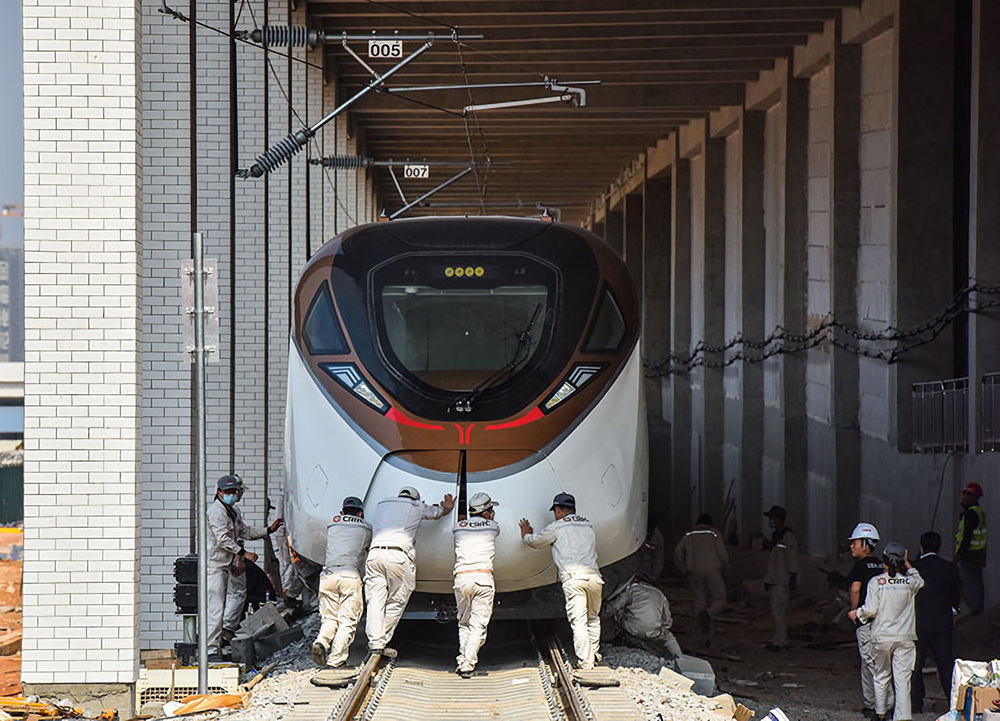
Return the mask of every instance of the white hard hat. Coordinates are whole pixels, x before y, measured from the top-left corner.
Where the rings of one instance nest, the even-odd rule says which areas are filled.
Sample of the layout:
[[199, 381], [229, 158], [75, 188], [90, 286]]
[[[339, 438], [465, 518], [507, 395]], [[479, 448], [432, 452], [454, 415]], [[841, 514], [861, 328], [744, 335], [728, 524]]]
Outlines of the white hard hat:
[[493, 500], [487, 493], [475, 493], [469, 500], [469, 512], [477, 514], [490, 510], [494, 507], [501, 505]]
[[408, 486], [403, 486], [400, 490], [397, 497], [403, 497], [408, 498], [412, 500], [418, 501], [421, 499], [420, 494], [418, 490], [412, 487]]
[[877, 530], [873, 524], [863, 522], [856, 525], [849, 539], [850, 541], [862, 539], [870, 541], [873, 546], [879, 542], [880, 538]]

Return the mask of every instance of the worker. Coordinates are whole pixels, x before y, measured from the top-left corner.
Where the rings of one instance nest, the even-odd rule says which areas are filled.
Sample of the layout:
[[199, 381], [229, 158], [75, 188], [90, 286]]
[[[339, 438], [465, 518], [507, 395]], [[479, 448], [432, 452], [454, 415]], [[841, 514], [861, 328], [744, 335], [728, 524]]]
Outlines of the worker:
[[372, 522], [373, 535], [365, 569], [365, 594], [367, 602], [366, 632], [370, 652], [392, 657], [396, 652], [387, 646], [416, 585], [415, 547], [417, 532], [422, 521], [439, 519], [448, 514], [454, 506], [454, 497], [446, 493], [440, 503], [429, 505], [422, 500], [417, 489], [405, 485], [396, 497], [385, 499], [377, 505]]
[[576, 502], [573, 494], [559, 493], [555, 497], [549, 510], [554, 514], [555, 521], [536, 534], [529, 521], [522, 518], [519, 523], [522, 541], [533, 548], [551, 547], [552, 556], [557, 569], [564, 593], [567, 614], [573, 635], [575, 651], [580, 669], [591, 669], [599, 661], [600, 619], [603, 580], [598, 567], [595, 532], [590, 520], [576, 514]]
[[662, 592], [652, 585], [649, 578], [640, 573], [634, 576], [608, 599], [604, 606], [603, 613], [613, 619], [628, 645], [634, 646], [671, 660], [679, 658], [682, 654], [681, 648], [671, 631], [672, 620], [668, 601]]
[[875, 656], [875, 719], [886, 719], [889, 706], [889, 687], [893, 687], [895, 696], [894, 721], [910, 721], [912, 717], [910, 706], [910, 686], [915, 658], [915, 596], [925, 583], [919, 573], [910, 563], [906, 549], [899, 543], [892, 542], [887, 544], [883, 553], [884, 572], [869, 580], [865, 604], [849, 613], [851, 620], [872, 621], [871, 639]]
[[[863, 522], [857, 524], [850, 536], [850, 550], [855, 562], [846, 578], [850, 597], [851, 610], [856, 610], [866, 602], [869, 581], [883, 572], [884, 568], [881, 560], [873, 554], [880, 539], [876, 526]], [[874, 650], [871, 641], [871, 632], [872, 628], [870, 624], [855, 620], [855, 633], [861, 660], [860, 674], [863, 699], [862, 714], [870, 718], [875, 708], [875, 688], [874, 684], [875, 662]], [[890, 687], [888, 701], [889, 706], [893, 706], [893, 693]]]
[[698, 518], [694, 528], [683, 537], [674, 550], [674, 562], [679, 571], [687, 577], [693, 594], [693, 608], [698, 624], [698, 644], [708, 645], [714, 630], [714, 620], [726, 605], [726, 589], [723, 573], [729, 567], [729, 558], [720, 534], [713, 526], [711, 515], [703, 513]]
[[207, 549], [208, 567], [208, 661], [222, 661], [221, 650], [223, 632], [230, 638], [234, 635], [240, 622], [246, 597], [245, 561], [257, 562], [258, 554], [244, 550], [244, 541], [260, 539], [275, 532], [283, 523], [283, 518], [277, 518], [269, 527], [255, 527], [247, 525], [236, 505], [242, 497], [244, 489], [243, 481], [236, 475], [224, 475], [218, 481], [215, 501], [209, 505], [207, 515], [208, 537]]
[[982, 613], [984, 605], [983, 571], [986, 565], [987, 545], [987, 529], [985, 513], [979, 503], [983, 495], [982, 487], [978, 483], [970, 482], [963, 488], [961, 498], [962, 514], [959, 521], [955, 549], [955, 562], [958, 566], [961, 578], [961, 592], [971, 615], [976, 616]]
[[311, 650], [313, 658], [317, 665], [337, 668], [346, 662], [350, 646], [354, 639], [358, 623], [364, 610], [361, 573], [372, 538], [372, 527], [364, 519], [363, 503], [358, 497], [348, 496], [343, 500], [341, 512], [335, 516], [327, 527], [327, 540], [324, 566], [319, 579], [319, 608], [322, 624]]
[[953, 642], [954, 620], [959, 608], [961, 583], [959, 570], [956, 566], [938, 555], [941, 545], [941, 535], [930, 530], [920, 537], [920, 558], [912, 563], [924, 580], [925, 585], [916, 596], [915, 606], [916, 618], [916, 661], [911, 694], [912, 712], [922, 713], [925, 690], [921, 671], [929, 651], [934, 660], [945, 699], [950, 698], [952, 674], [954, 661]]
[[[281, 586], [281, 595], [287, 608], [296, 608], [302, 605], [301, 597], [306, 589], [295, 563], [292, 559], [292, 552], [288, 540], [287, 528], [282, 528], [272, 536], [272, 543], [278, 562], [279, 579]], [[272, 508], [280, 518], [284, 516], [285, 494], [283, 489], [279, 489], [276, 495], [276, 502]]]
[[495, 592], [493, 569], [496, 539], [500, 531], [493, 509], [500, 505], [485, 493], [476, 493], [468, 501], [468, 517], [461, 515], [453, 528], [455, 551], [454, 581], [453, 588], [456, 601], [459, 636], [459, 652], [456, 659], [456, 673], [465, 678], [470, 678], [478, 662], [478, 653], [486, 639], [488, 625], [492, 615]]
[[791, 592], [797, 587], [798, 574], [797, 542], [791, 529], [785, 525], [787, 512], [783, 507], [774, 505], [764, 514], [769, 520], [772, 531], [767, 569], [764, 580], [764, 587], [769, 596], [774, 629], [772, 642], [767, 647], [772, 650], [780, 650], [787, 645], [786, 613]]

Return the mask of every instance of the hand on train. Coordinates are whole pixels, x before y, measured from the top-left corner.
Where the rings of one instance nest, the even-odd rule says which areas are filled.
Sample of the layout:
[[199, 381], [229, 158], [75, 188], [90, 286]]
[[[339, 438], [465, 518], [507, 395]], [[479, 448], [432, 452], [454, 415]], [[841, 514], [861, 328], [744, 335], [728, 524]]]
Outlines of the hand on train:
[[284, 523], [283, 517], [279, 517], [271, 524], [268, 530], [268, 534], [273, 534], [277, 529], [281, 527]]
[[522, 518], [519, 522], [520, 530], [522, 537], [534, 533], [534, 529], [532, 527], [530, 523], [527, 519]]
[[455, 504], [455, 498], [450, 494], [446, 494], [440, 504], [448, 513], [452, 510]]

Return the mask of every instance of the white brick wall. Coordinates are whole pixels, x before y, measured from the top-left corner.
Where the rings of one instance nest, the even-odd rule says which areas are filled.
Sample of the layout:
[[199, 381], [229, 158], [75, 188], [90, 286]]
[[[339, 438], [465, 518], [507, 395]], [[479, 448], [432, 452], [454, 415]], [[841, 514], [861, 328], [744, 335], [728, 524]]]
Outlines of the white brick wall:
[[141, 34], [136, 0], [24, 0], [25, 218], [25, 528], [23, 680], [30, 683], [110, 683], [134, 681], [138, 665], [139, 587], [140, 377], [141, 208], [142, 176], [140, 82]]
[[[208, 460], [210, 484], [230, 469], [230, 432], [235, 435], [233, 470], [242, 474], [249, 487], [242, 505], [251, 522], [263, 522], [265, 482], [272, 491], [284, 484], [283, 443], [289, 314], [289, 268], [294, 282], [306, 260], [306, 172], [310, 173], [311, 244], [313, 252], [337, 232], [370, 218], [356, 208], [356, 172], [307, 169], [307, 158], [331, 153], [338, 143], [347, 152], [346, 117], [329, 123], [312, 146], [269, 176], [268, 265], [264, 268], [264, 179], [237, 180], [237, 245], [235, 259], [229, 253], [229, 51], [227, 38], [207, 30], [198, 31], [199, 227], [206, 235], [206, 254], [220, 260], [220, 364], [208, 366]], [[145, 45], [148, 49], [144, 60], [146, 185], [145, 226], [143, 409], [143, 502], [142, 647], [169, 647], [180, 638], [180, 624], [172, 603], [172, 561], [191, 550], [190, 367], [181, 354], [179, 261], [190, 256], [188, 146], [188, 26], [158, 12], [160, 0], [143, 0]], [[261, 48], [238, 44], [238, 166], [247, 168], [264, 148], [264, 58]], [[335, 106], [335, 82], [322, 83], [322, 70], [310, 67], [307, 108], [305, 65], [294, 61], [291, 99], [301, 122], [293, 117], [293, 129], [315, 121]], [[288, 134], [288, 60], [275, 52], [270, 54], [269, 89], [269, 144]], [[198, 4], [199, 20], [218, 28], [229, 27], [228, 4], [215, 0]], [[263, 0], [254, 0], [242, 10], [240, 30], [264, 23]], [[269, 23], [287, 25], [287, 5], [280, 0], [269, 0]], [[289, 166], [292, 174], [292, 255], [289, 267]], [[308, 62], [322, 66], [323, 51], [308, 51]], [[237, 281], [235, 309], [230, 302], [230, 282]], [[293, 14], [293, 24], [305, 23], [302, 7]], [[235, 414], [230, 418], [230, 389], [236, 393]], [[231, 354], [230, 337], [235, 323], [235, 354]], [[307, 51], [296, 47], [293, 57], [303, 59]], [[265, 347], [269, 374], [264, 378]]]

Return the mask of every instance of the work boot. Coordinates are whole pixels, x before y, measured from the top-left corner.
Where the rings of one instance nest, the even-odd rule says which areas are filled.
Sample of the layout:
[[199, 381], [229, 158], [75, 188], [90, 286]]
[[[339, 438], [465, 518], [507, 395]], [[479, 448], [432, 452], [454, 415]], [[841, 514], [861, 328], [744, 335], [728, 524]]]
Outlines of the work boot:
[[473, 675], [473, 668], [469, 667], [461, 666], [456, 667], [456, 672], [462, 679], [470, 679]]
[[223, 629], [220, 634], [221, 644], [223, 646], [229, 645], [237, 632], [229, 629]]
[[318, 641], [311, 646], [312, 659], [317, 666], [327, 666], [327, 658], [329, 654], [329, 650], [325, 645]]

